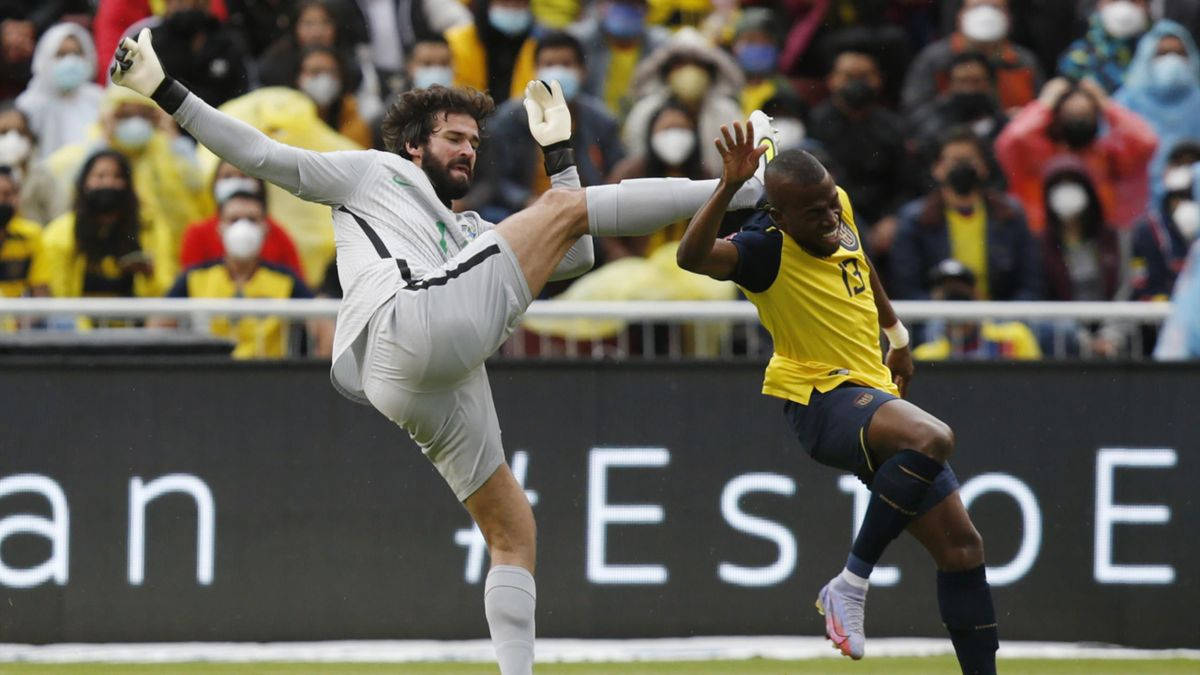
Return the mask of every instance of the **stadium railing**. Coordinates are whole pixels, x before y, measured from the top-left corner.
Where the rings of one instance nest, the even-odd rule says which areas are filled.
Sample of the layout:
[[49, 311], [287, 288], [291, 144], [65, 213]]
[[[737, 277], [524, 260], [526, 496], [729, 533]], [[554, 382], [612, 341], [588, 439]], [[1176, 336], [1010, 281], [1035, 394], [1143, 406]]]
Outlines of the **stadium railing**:
[[[763, 359], [771, 353], [770, 338], [760, 326], [753, 305], [743, 301], [675, 301], [595, 302], [537, 301], [531, 305], [518, 331], [499, 349], [501, 358], [596, 358], [619, 359], [664, 358]], [[1157, 327], [1165, 320], [1170, 308], [1168, 303], [1118, 302], [972, 302], [895, 301], [896, 313], [911, 326], [935, 326], [943, 322], [1022, 321], [1037, 334], [1046, 359], [1100, 358], [1079, 335], [1104, 329], [1121, 344], [1120, 356], [1135, 359], [1147, 358]], [[140, 321], [153, 316], [176, 320], [180, 330], [206, 335], [213, 317], [272, 316], [293, 320], [295, 330], [303, 330], [304, 320], [336, 318], [339, 301], [334, 299], [307, 300], [171, 298], [0, 298], [0, 317], [17, 318], [27, 333], [74, 331], [75, 317], [86, 316], [98, 319]], [[296, 351], [301, 340], [292, 340], [293, 356], [304, 356]]]

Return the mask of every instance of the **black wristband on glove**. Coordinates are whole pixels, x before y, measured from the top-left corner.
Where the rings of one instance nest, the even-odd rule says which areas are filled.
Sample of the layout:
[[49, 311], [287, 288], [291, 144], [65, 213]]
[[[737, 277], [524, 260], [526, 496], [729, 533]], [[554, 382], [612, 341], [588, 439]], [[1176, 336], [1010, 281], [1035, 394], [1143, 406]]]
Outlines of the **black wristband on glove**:
[[573, 149], [570, 145], [569, 141], [561, 141], [542, 148], [544, 159], [544, 165], [547, 176], [552, 176], [574, 165], [575, 161]]
[[183, 103], [189, 92], [187, 88], [173, 78], [167, 76], [158, 86], [153, 93], [151, 97], [160, 107], [170, 114], [174, 114]]

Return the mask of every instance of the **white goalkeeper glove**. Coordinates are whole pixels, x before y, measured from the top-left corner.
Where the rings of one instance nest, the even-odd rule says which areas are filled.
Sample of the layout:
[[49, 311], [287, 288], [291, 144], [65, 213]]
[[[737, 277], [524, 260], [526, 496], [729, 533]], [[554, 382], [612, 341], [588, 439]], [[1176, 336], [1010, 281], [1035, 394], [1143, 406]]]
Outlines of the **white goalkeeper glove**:
[[111, 81], [150, 98], [166, 78], [164, 71], [151, 43], [151, 33], [149, 28], [143, 28], [135, 41], [129, 38], [123, 38], [114, 56], [115, 60], [110, 72]]
[[553, 80], [548, 84], [541, 80], [530, 80], [525, 89], [524, 106], [527, 112], [529, 127], [532, 135], [541, 146], [545, 147], [570, 140], [571, 135], [571, 118], [569, 109], [560, 84], [557, 80]]

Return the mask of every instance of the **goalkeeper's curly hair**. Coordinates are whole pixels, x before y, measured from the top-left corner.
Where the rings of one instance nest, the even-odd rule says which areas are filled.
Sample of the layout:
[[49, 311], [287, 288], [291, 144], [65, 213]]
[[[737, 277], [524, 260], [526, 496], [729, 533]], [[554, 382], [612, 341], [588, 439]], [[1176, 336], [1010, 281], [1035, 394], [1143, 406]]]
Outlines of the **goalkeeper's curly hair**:
[[412, 159], [405, 147], [410, 144], [418, 147], [427, 143], [437, 123], [447, 115], [453, 113], [469, 115], [475, 119], [482, 133], [485, 120], [496, 108], [493, 99], [487, 94], [468, 87], [446, 87], [435, 85], [428, 88], [411, 90], [404, 93], [387, 110], [381, 126], [381, 136], [386, 149], [408, 159]]

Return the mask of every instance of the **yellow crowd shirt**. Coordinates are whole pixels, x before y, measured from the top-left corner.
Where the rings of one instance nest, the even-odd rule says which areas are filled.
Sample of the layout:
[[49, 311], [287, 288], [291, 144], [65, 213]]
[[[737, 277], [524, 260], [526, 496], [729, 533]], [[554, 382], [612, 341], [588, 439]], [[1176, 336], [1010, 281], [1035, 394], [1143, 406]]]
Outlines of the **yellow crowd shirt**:
[[[74, 212], [69, 212], [53, 220], [42, 233], [41, 254], [35, 259], [30, 282], [34, 285], [46, 285], [54, 297], [144, 297], [160, 295], [164, 286], [159, 267], [159, 256], [152, 256], [154, 275], [150, 276], [122, 271], [115, 257], [108, 256], [99, 261], [90, 261], [77, 249], [75, 235], [76, 217]], [[144, 223], [138, 237], [141, 250], [148, 253], [162, 249], [156, 246], [158, 230]]]
[[975, 275], [979, 299], [989, 299], [988, 287], [986, 243], [987, 237], [987, 224], [986, 209], [980, 200], [969, 215], [964, 215], [952, 207], [945, 210], [951, 248], [951, 257], [960, 261]]
[[27, 294], [32, 285], [30, 281], [33, 261], [40, 253], [42, 233], [42, 228], [36, 223], [18, 216], [13, 216], [4, 228], [0, 246], [0, 297], [20, 297]]
[[870, 269], [846, 193], [838, 187], [842, 208], [841, 243], [836, 253], [825, 259], [806, 252], [789, 236], [772, 226], [765, 213], [759, 212], [737, 233], [730, 237], [740, 254], [733, 279], [757, 308], [760, 319], [773, 338], [775, 350], [765, 372], [762, 393], [807, 405], [813, 389], [825, 393], [848, 381], [899, 395], [888, 368], [883, 364], [879, 336], [878, 316], [870, 281]]
[[[261, 262], [249, 279], [239, 287], [222, 260], [215, 260], [190, 268], [180, 275], [168, 293], [167, 297], [284, 299], [291, 298], [312, 298], [313, 294], [304, 283], [287, 268]], [[279, 358], [286, 355], [286, 323], [279, 317], [243, 317], [234, 321], [226, 317], [215, 317], [210, 324], [212, 334], [233, 339], [236, 343], [233, 354], [234, 358]]]

